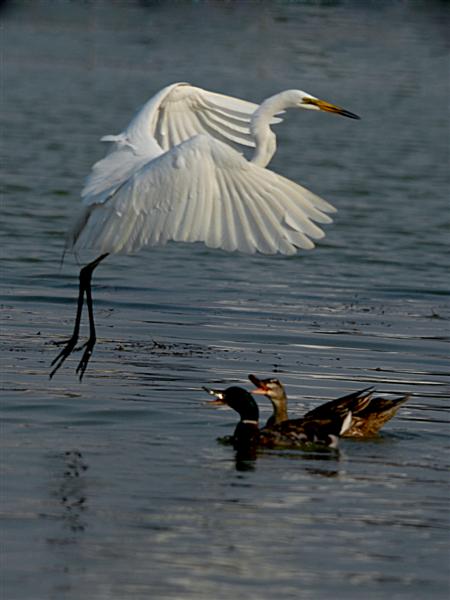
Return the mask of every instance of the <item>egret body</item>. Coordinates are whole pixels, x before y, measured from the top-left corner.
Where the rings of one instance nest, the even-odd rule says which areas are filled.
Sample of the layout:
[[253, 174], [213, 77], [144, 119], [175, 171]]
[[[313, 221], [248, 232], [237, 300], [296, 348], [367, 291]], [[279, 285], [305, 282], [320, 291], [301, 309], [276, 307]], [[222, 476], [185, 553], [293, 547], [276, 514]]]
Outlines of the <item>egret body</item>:
[[[90, 334], [77, 370], [81, 380], [93, 351], [96, 339], [91, 290], [92, 272], [110, 253], [134, 253], [142, 247], [164, 244], [168, 241], [203, 242], [209, 247], [240, 252], [293, 255], [298, 248], [309, 249], [325, 234], [318, 225], [332, 222], [329, 214], [335, 212], [334, 207], [303, 187], [266, 168], [276, 150], [276, 136], [269, 126], [280, 121], [278, 115], [291, 108], [328, 111], [352, 118], [356, 115], [298, 90], [288, 90], [267, 99], [260, 105], [200, 89], [185, 83], [177, 83], [166, 87], [145, 104], [121, 134], [104, 136], [102, 140], [113, 144], [109, 153], [94, 165], [81, 195], [83, 207], [68, 237], [67, 248], [76, 252], [87, 249], [97, 251], [98, 257], [81, 269], [77, 310], [73, 334], [53, 361], [51, 378], [75, 348], [78, 338], [84, 300], [88, 309]], [[254, 155], [249, 161], [235, 149], [236, 144], [255, 147]]]

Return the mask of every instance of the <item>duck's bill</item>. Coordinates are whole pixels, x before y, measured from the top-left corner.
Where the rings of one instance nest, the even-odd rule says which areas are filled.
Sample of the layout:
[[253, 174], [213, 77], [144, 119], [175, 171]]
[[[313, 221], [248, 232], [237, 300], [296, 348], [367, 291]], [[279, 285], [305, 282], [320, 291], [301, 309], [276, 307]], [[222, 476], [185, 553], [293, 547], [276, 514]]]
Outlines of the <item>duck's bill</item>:
[[203, 386], [203, 389], [210, 395], [214, 397], [214, 399], [206, 402], [209, 405], [213, 405], [222, 406], [227, 404], [224, 400], [224, 392], [221, 390], [216, 390]]
[[358, 115], [340, 107], [319, 99], [313, 98], [307, 98], [302, 101], [306, 104], [311, 104], [315, 106], [320, 110], [337, 114], [350, 118], [355, 119], [361, 119]]
[[255, 385], [256, 389], [252, 390], [253, 395], [254, 394], [260, 394], [265, 395], [267, 392], [267, 385], [261, 380], [254, 375], [250, 374], [249, 376], [248, 374], [248, 379]]

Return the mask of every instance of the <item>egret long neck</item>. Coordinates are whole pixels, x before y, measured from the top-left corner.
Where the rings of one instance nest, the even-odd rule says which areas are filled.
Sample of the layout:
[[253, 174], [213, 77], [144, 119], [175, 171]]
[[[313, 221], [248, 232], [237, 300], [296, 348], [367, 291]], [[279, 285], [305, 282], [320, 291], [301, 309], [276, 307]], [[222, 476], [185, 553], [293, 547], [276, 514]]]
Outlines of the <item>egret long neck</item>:
[[282, 92], [266, 99], [253, 114], [251, 119], [250, 128], [255, 141], [255, 154], [250, 161], [264, 167], [270, 162], [276, 150], [276, 137], [270, 128], [271, 119], [278, 113], [292, 106], [292, 102], [289, 96], [289, 91]]

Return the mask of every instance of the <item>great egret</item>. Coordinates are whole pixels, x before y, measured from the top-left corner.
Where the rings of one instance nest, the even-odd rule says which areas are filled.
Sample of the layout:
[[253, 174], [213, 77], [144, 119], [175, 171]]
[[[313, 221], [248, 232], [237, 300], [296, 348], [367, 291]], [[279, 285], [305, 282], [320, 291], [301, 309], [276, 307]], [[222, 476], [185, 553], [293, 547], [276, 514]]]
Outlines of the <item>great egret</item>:
[[[163, 244], [170, 240], [188, 242], [200, 241], [211, 247], [231, 251], [294, 254], [298, 248], [314, 248], [313, 239], [320, 239], [325, 234], [315, 223], [330, 223], [329, 213], [336, 212], [333, 206], [297, 184], [265, 168], [276, 151], [276, 138], [269, 126], [281, 120], [276, 116], [291, 107], [326, 111], [357, 119], [356, 115], [298, 90], [287, 90], [267, 99], [260, 105], [197, 88], [185, 83], [175, 83], [164, 88], [145, 104], [121, 134], [104, 136], [101, 140], [114, 143], [109, 154], [94, 165], [82, 193], [83, 208], [79, 217], [69, 234], [66, 249], [78, 250], [89, 249], [98, 251], [98, 257], [80, 270], [77, 310], [73, 334], [53, 361], [51, 378], [74, 350], [78, 340], [84, 297], [88, 308], [90, 333], [76, 371], [82, 379], [96, 342], [91, 286], [92, 272], [110, 253], [132, 253], [144, 246]], [[256, 147], [253, 157], [249, 162], [234, 148], [233, 143]]]

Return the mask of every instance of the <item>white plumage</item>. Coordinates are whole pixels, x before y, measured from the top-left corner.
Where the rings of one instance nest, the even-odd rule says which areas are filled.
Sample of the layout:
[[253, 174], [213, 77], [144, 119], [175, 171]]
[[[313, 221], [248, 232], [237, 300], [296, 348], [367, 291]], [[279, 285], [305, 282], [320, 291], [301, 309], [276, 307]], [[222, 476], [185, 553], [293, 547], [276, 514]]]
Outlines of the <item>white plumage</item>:
[[[101, 202], [135, 171], [149, 161], [182, 142], [200, 133], [205, 133], [225, 142], [233, 142], [251, 147], [255, 145], [249, 129], [251, 117], [259, 105], [242, 100], [203, 90], [185, 83], [176, 83], [163, 88], [141, 108], [124, 131], [117, 135], [102, 136], [101, 141], [114, 143], [108, 155], [94, 165], [81, 194], [84, 204]], [[277, 123], [280, 118], [272, 120]]]
[[[99, 257], [81, 269], [77, 313], [73, 335], [53, 362], [52, 376], [74, 349], [77, 341], [85, 295], [89, 313], [90, 335], [77, 371], [82, 378], [96, 341], [91, 292], [92, 271], [109, 253], [132, 253], [144, 246], [164, 245], [167, 241], [202, 242], [211, 247], [240, 252], [293, 255], [298, 248], [309, 249], [325, 234], [316, 223], [329, 223], [334, 207], [306, 189], [266, 168], [276, 150], [276, 138], [270, 127], [287, 108], [302, 108], [332, 112], [353, 118], [359, 118], [352, 113], [297, 90], [288, 90], [267, 99], [260, 105], [200, 89], [185, 83], [177, 83], [166, 87], [145, 104], [121, 134], [104, 136], [102, 140], [112, 144], [109, 153], [94, 165], [82, 191], [83, 208], [68, 237], [67, 248], [77, 251], [88, 249], [98, 251]], [[239, 144], [256, 148], [250, 161], [234, 148]]]
[[[75, 250], [90, 249], [105, 253], [132, 253], [147, 245], [163, 244], [170, 240], [189, 242], [200, 241], [211, 247], [246, 252], [293, 254], [297, 248], [309, 249], [315, 246], [312, 240], [322, 238], [324, 233], [315, 223], [329, 223], [332, 219], [326, 214], [336, 211], [332, 206], [302, 187], [265, 168], [265, 164], [275, 150], [274, 136], [268, 125], [279, 120], [274, 116], [286, 108], [301, 105], [304, 99], [308, 100], [304, 107], [316, 108], [308, 94], [293, 90], [276, 95], [260, 106], [179, 83], [164, 88], [139, 111], [125, 131], [115, 136], [105, 136], [102, 140], [114, 143], [109, 155], [95, 164], [82, 192], [84, 208], [69, 237], [69, 246]], [[259, 144], [252, 164], [232, 147], [233, 142], [255, 147], [255, 141]]]
[[313, 222], [327, 223], [332, 220], [322, 211], [332, 212], [334, 208], [303, 188], [268, 170], [250, 162], [229, 146], [203, 133], [185, 141], [139, 168], [100, 203], [91, 203], [85, 208], [73, 233], [72, 242], [76, 250], [90, 248], [102, 253], [120, 252], [131, 253], [146, 245], [164, 244], [169, 240], [188, 242], [200, 241], [211, 247], [250, 252], [294, 254], [297, 247], [310, 248], [314, 246], [310, 238], [319, 239], [325, 234]]

